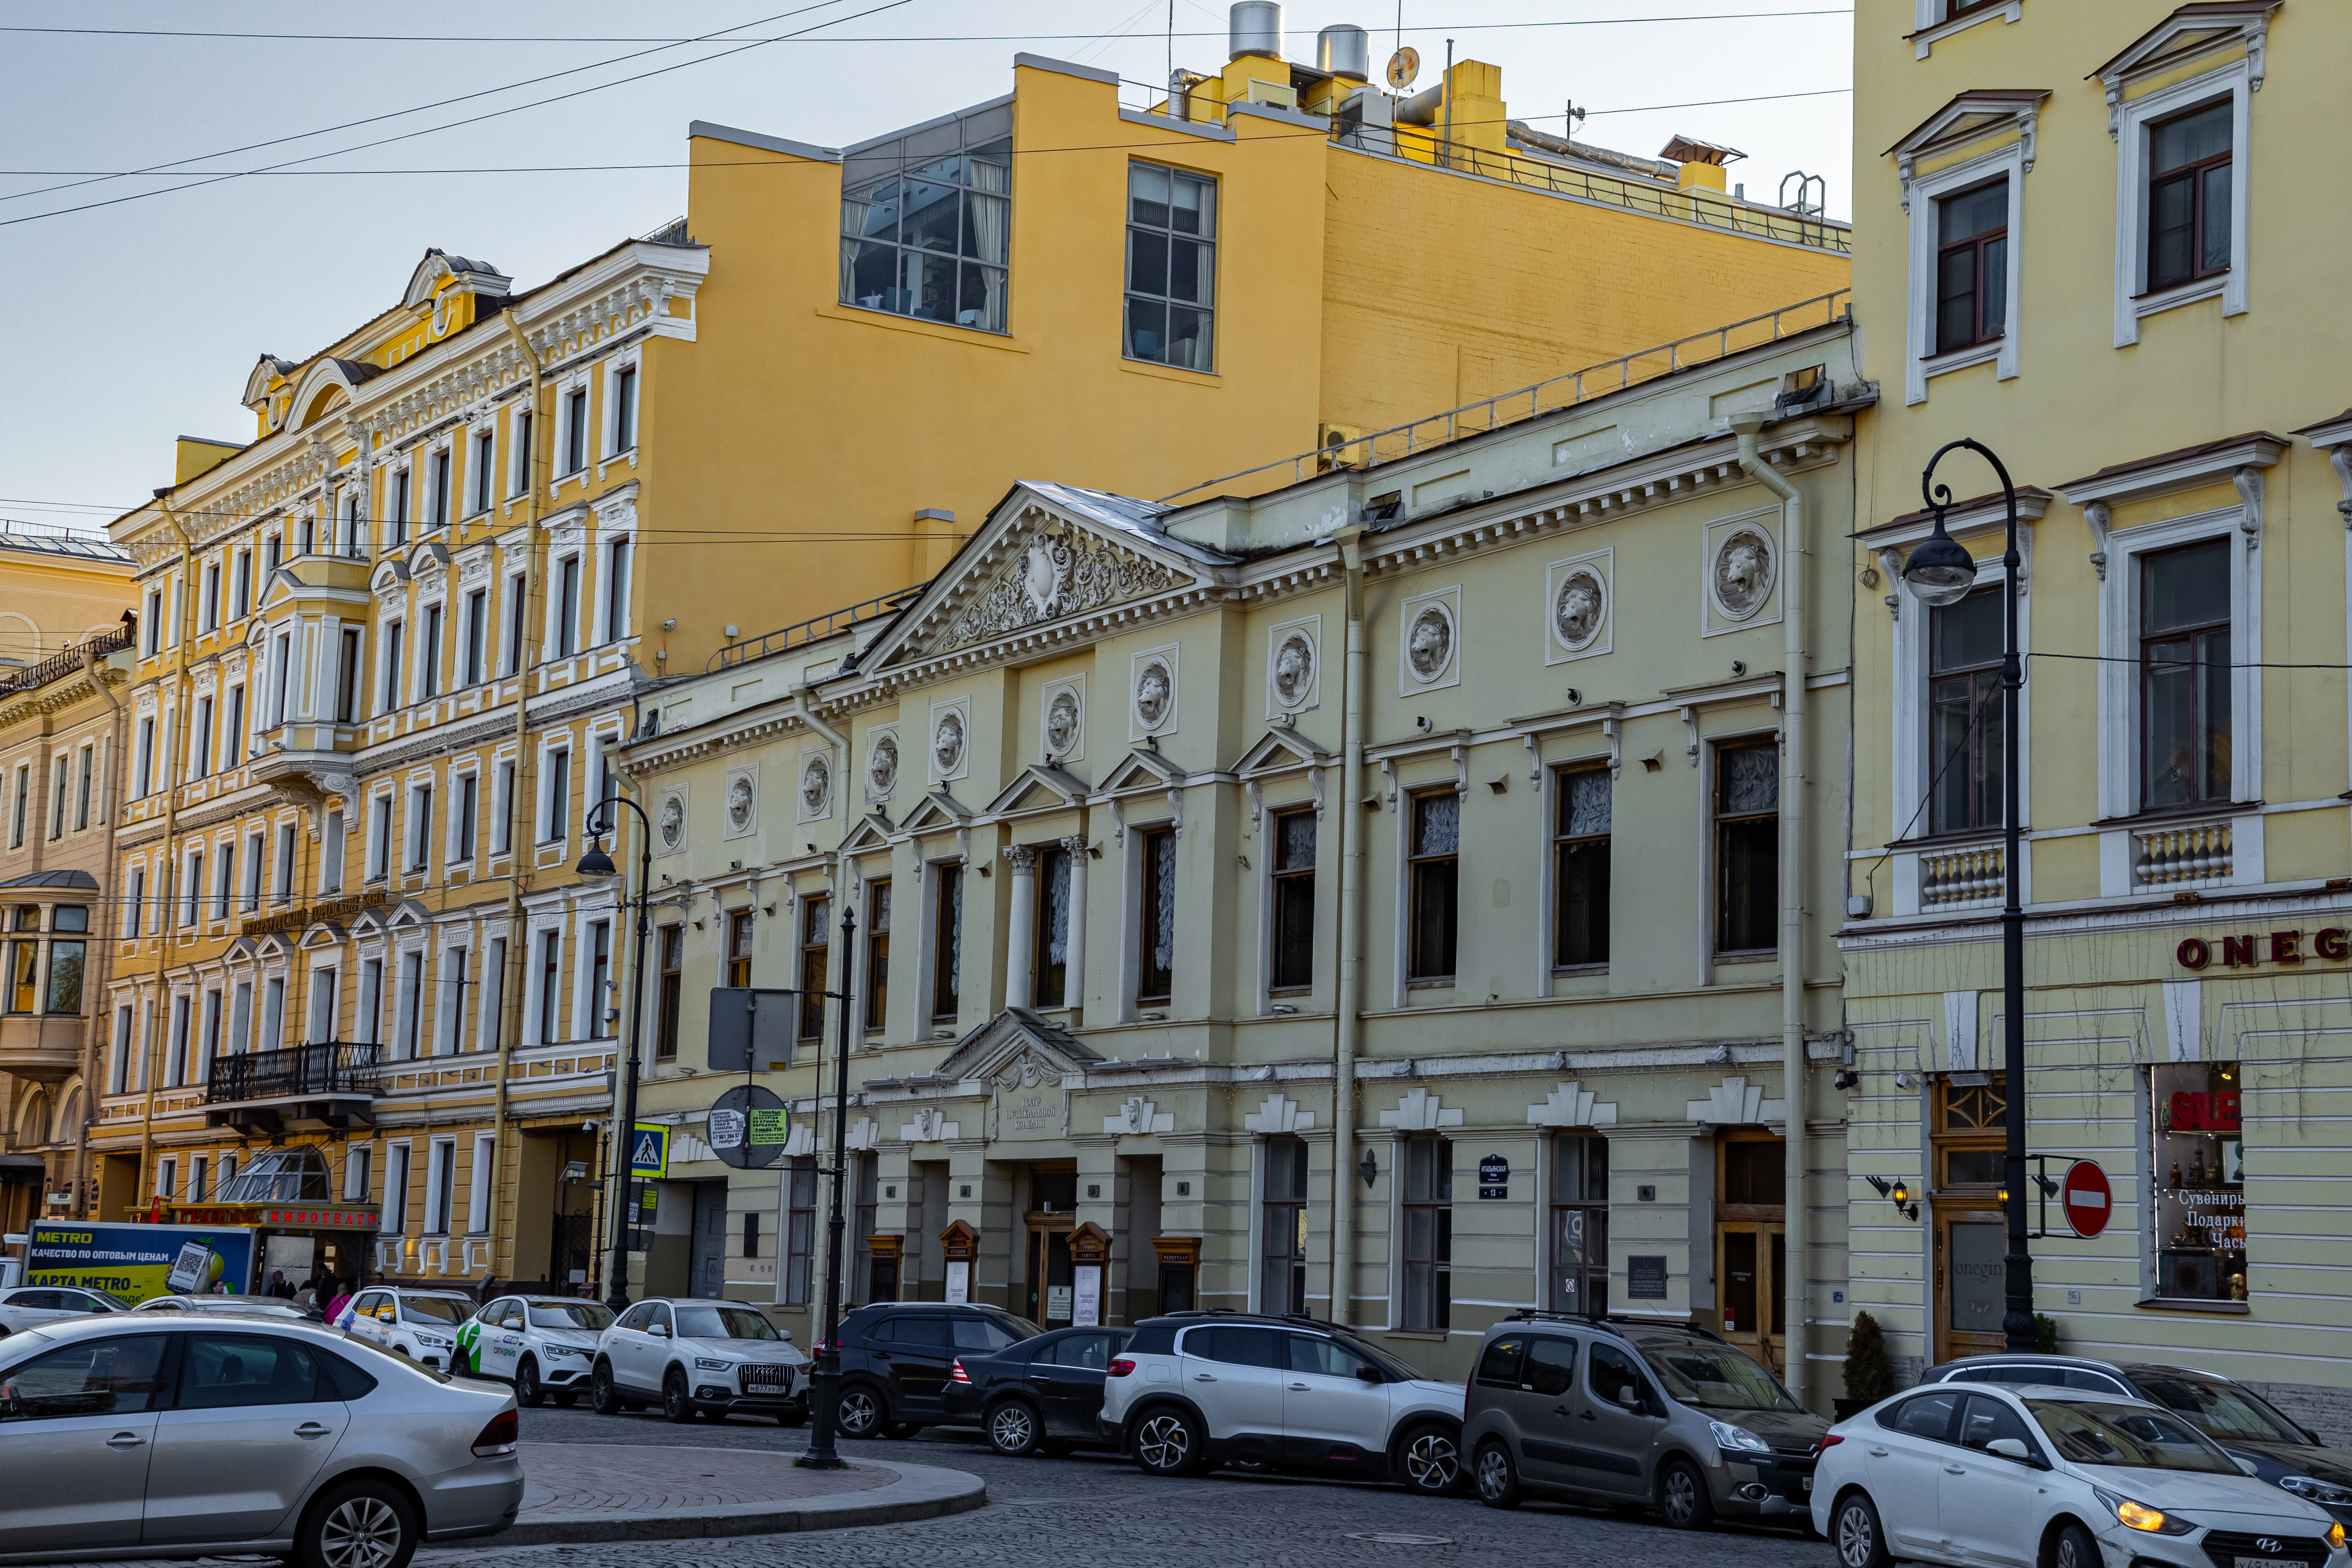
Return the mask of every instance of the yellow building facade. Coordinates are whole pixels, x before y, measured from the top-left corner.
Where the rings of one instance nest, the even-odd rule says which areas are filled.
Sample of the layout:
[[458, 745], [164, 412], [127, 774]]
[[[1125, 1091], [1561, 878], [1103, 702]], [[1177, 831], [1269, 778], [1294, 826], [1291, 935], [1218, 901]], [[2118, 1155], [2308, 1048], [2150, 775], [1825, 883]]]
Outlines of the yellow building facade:
[[[2096, 1160], [2114, 1185], [2113, 1220], [2095, 1240], [2078, 1239], [2052, 1206], [2052, 1237], [2033, 1242], [2036, 1310], [2055, 1321], [2060, 1350], [2097, 1358], [2189, 1363], [2250, 1381], [2321, 1431], [2346, 1431], [2341, 1234], [2352, 1193], [2339, 1118], [2352, 1093], [2338, 1042], [2352, 1005], [2347, 976], [2347, 504], [2352, 504], [2352, 429], [2334, 363], [2345, 332], [2328, 305], [2343, 241], [2341, 215], [2300, 195], [2309, 139], [2333, 121], [2352, 27], [2329, 8], [2273, 3], [1939, 5], [1864, 17], [1856, 36], [1857, 312], [1882, 399], [1861, 425], [1856, 551], [1855, 818], [1843, 954], [1861, 1081], [1851, 1097], [1853, 1300], [1883, 1320], [1901, 1368], [1999, 1346], [2002, 1281], [1999, 1152], [2012, 1108], [2053, 1180], [2071, 1158]], [[1944, 461], [1952, 529], [1979, 564], [1976, 593], [1932, 611], [1900, 584], [1904, 556], [1930, 529], [1918, 476], [1939, 446], [1965, 436], [1993, 448], [2019, 486], [2026, 975], [2027, 1085], [2005, 1082], [2000, 1038], [2000, 500], [1990, 468], [1965, 451]], [[1916, 1221], [1864, 1182], [1871, 1176], [1920, 1194]]]
[[[433, 250], [385, 312], [304, 359], [262, 358], [246, 384], [251, 444], [184, 443], [173, 485], [114, 527], [138, 563], [144, 628], [123, 771], [122, 925], [113, 932], [98, 1148], [102, 1212], [236, 1217], [265, 1196], [321, 1205], [314, 1251], [289, 1234], [287, 1258], [406, 1279], [593, 1280], [628, 934], [613, 889], [574, 877], [618, 744], [650, 734], [662, 683], [881, 615], [936, 572], [1022, 472], [1055, 472], [1145, 495], [1374, 434], [1381, 426], [1800, 299], [1829, 300], [1846, 279], [1845, 234], [1728, 197], [1694, 205], [1677, 165], [1498, 142], [1477, 171], [1334, 137], [1341, 121], [1280, 103], [1233, 104], [1212, 121], [1121, 108], [1107, 74], [1022, 56], [1006, 96], [844, 150], [697, 123], [686, 217], [524, 290], [487, 264]], [[614, 850], [627, 864], [640, 837], [629, 817]]]

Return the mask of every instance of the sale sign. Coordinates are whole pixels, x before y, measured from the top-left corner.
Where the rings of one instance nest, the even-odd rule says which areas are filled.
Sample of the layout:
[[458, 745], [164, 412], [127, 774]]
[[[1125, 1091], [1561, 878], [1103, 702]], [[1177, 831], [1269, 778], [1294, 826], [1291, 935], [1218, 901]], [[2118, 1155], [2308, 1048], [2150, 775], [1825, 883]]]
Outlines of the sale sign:
[[2211, 1091], [2176, 1091], [2169, 1097], [2170, 1131], [2239, 1132], [2242, 1129], [2240, 1090], [2230, 1089]]

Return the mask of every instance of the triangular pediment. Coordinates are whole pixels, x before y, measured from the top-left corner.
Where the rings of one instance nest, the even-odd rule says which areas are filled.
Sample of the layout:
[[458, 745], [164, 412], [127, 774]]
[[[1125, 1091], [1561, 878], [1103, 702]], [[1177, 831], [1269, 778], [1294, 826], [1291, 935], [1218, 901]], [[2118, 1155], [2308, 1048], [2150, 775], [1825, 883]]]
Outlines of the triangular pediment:
[[1201, 585], [1230, 560], [1166, 533], [1158, 523], [1169, 510], [1156, 503], [1064, 486], [1025, 481], [1016, 486], [945, 569], [905, 610], [860, 664], [874, 670], [990, 645]]
[[1328, 763], [1331, 755], [1294, 730], [1285, 726], [1275, 726], [1247, 751], [1236, 765], [1235, 773], [1243, 778], [1260, 777]]
[[1008, 1068], [1019, 1071], [1025, 1058], [1034, 1059], [1044, 1072], [1054, 1076], [1084, 1071], [1104, 1059], [1065, 1030], [1028, 1008], [1008, 1007], [964, 1036], [935, 1070], [937, 1076], [950, 1083], [1001, 1078]]
[[1889, 148], [1887, 153], [1907, 161], [1927, 153], [1954, 146], [2008, 125], [2017, 125], [2022, 133], [2030, 134], [2032, 121], [2050, 94], [2048, 89], [1984, 89], [1958, 94]]
[[382, 906], [371, 906], [363, 910], [353, 918], [350, 930], [354, 938], [380, 935], [385, 928], [385, 909]]
[[1186, 774], [1167, 758], [1153, 751], [1138, 750], [1131, 752], [1105, 779], [1099, 793], [1106, 795], [1163, 790], [1182, 785]]
[[912, 835], [961, 829], [971, 826], [974, 814], [960, 803], [943, 787], [936, 787], [926, 794], [901, 822], [899, 830], [902, 834]]
[[857, 821], [840, 847], [840, 852], [848, 856], [888, 850], [892, 843], [889, 825], [878, 811], [870, 813]]
[[2084, 79], [2099, 79], [2112, 90], [2133, 78], [2157, 71], [2168, 71], [2198, 57], [2242, 45], [2252, 58], [2252, 85], [2258, 90], [2263, 79], [2262, 53], [2270, 19], [2282, 0], [2204, 0], [2184, 5]]
[[984, 815], [994, 818], [1064, 810], [1083, 804], [1088, 791], [1084, 783], [1063, 770], [1047, 765], [1034, 765], [1024, 770], [989, 805]]
[[385, 921], [386, 927], [394, 930], [408, 930], [428, 925], [431, 921], [431, 913], [422, 902], [414, 899], [404, 899]]
[[234, 966], [246, 966], [254, 963], [259, 956], [259, 945], [257, 939], [241, 935], [231, 942], [220, 956], [224, 964]]
[[257, 959], [265, 962], [286, 958], [294, 949], [283, 933], [272, 931], [264, 935], [256, 942], [254, 952]]

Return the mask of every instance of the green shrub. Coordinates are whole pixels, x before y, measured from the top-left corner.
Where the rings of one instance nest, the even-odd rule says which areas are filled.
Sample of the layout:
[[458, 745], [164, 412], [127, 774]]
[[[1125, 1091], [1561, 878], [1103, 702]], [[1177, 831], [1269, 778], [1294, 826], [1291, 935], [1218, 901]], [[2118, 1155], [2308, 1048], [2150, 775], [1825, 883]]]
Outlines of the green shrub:
[[1845, 1394], [1850, 1398], [1874, 1403], [1893, 1394], [1895, 1388], [1884, 1336], [1879, 1325], [1867, 1311], [1856, 1312], [1849, 1332], [1844, 1370]]
[[2053, 1319], [2044, 1314], [2037, 1313], [2033, 1317], [2036, 1351], [2042, 1353], [2054, 1353], [2058, 1351], [2059, 1332], [2058, 1326]]

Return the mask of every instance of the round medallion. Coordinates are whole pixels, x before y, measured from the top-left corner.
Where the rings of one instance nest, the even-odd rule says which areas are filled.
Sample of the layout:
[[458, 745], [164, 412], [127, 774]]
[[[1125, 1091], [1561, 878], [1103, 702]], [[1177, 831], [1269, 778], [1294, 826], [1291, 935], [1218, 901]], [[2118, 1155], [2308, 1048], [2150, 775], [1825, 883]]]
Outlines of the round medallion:
[[815, 816], [824, 815], [828, 805], [831, 784], [829, 761], [824, 752], [810, 757], [804, 764], [801, 784], [802, 805], [805, 816]]
[[677, 795], [669, 795], [663, 799], [658, 811], [658, 833], [665, 850], [676, 851], [682, 844], [684, 829], [685, 809], [682, 798]]
[[1144, 665], [1138, 678], [1135, 697], [1136, 711], [1147, 731], [1159, 730], [1169, 716], [1172, 697], [1172, 678], [1168, 666], [1162, 660], [1153, 659]]
[[1293, 632], [1284, 637], [1274, 657], [1272, 679], [1277, 700], [1286, 709], [1294, 710], [1303, 705], [1313, 688], [1315, 670], [1315, 651], [1312, 642], [1304, 632]]
[[1079, 734], [1080, 721], [1079, 707], [1074, 692], [1066, 689], [1055, 692], [1049, 703], [1045, 724], [1045, 736], [1047, 753], [1052, 759], [1066, 756], [1075, 747]]
[[940, 776], [953, 774], [962, 760], [965, 738], [964, 722], [960, 711], [949, 710], [939, 715], [935, 726], [932, 745], [935, 767]]
[[1415, 679], [1425, 683], [1442, 679], [1450, 667], [1454, 633], [1452, 616], [1442, 604], [1424, 605], [1415, 615], [1407, 632], [1406, 654], [1408, 666]]
[[894, 734], [884, 733], [877, 737], [869, 752], [868, 767], [868, 786], [876, 795], [887, 797], [894, 788], [899, 763], [898, 748]]
[[748, 831], [753, 824], [755, 800], [753, 784], [749, 775], [738, 775], [730, 781], [727, 800], [727, 814], [731, 829], [739, 833]]
[[1769, 598], [1775, 582], [1776, 563], [1770, 542], [1760, 531], [1744, 527], [1732, 531], [1718, 547], [1711, 566], [1709, 583], [1719, 611], [1729, 619], [1741, 620], [1756, 614]]
[[1559, 584], [1552, 607], [1552, 629], [1561, 647], [1572, 653], [1592, 647], [1602, 630], [1606, 608], [1605, 587], [1597, 574], [1584, 567], [1570, 571]]

